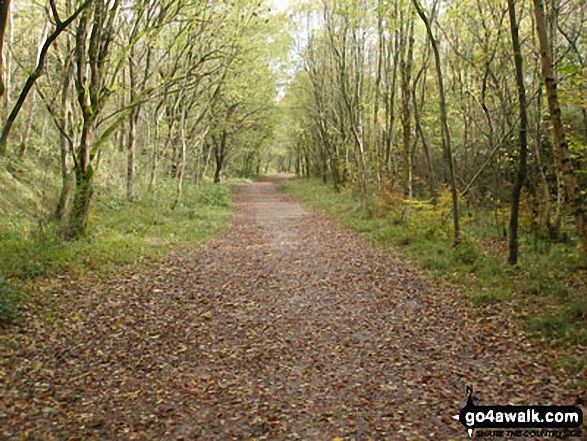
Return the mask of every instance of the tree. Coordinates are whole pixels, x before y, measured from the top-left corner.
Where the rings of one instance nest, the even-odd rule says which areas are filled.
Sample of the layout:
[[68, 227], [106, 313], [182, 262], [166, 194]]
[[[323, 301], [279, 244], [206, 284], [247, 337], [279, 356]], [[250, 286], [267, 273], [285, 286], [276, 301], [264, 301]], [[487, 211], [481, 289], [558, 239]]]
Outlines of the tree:
[[438, 44], [433, 34], [430, 22], [426, 16], [422, 8], [417, 0], [412, 0], [418, 14], [424, 23], [430, 43], [434, 52], [437, 77], [438, 82], [439, 102], [440, 113], [442, 134], [443, 148], [448, 165], [450, 181], [450, 187], [452, 199], [453, 224], [454, 232], [454, 241], [456, 245], [460, 240], [459, 216], [458, 209], [458, 198], [455, 172], [447, 114], [446, 103], [440, 55]]
[[409, 222], [411, 213], [411, 207], [413, 195], [413, 168], [411, 138], [412, 136], [411, 115], [412, 101], [412, 73], [414, 42], [414, 21], [411, 16], [411, 8], [407, 7], [406, 13], [407, 17], [404, 18], [403, 9], [400, 15], [400, 25], [401, 29], [400, 36], [400, 61], [401, 91], [402, 95], [401, 104], [402, 144], [402, 179], [404, 206], [402, 215], [404, 222]]
[[5, 31], [9, 17], [10, 0], [0, 0], [0, 98], [4, 95], [5, 89], [3, 70], [3, 62], [4, 56], [3, 52], [4, 42], [4, 37]]
[[556, 79], [551, 56], [552, 46], [548, 33], [543, 0], [534, 0], [534, 10], [536, 22], [536, 27], [540, 49], [542, 73], [546, 89], [549, 110], [555, 146], [555, 154], [557, 158], [557, 162], [560, 166], [566, 191], [583, 251], [587, 256], [587, 214], [585, 210], [585, 199], [578, 182], [569, 153], [569, 146], [565, 134], [561, 109], [558, 97]]
[[76, 68], [75, 85], [77, 100], [82, 116], [82, 128], [74, 158], [75, 188], [73, 205], [68, 224], [68, 237], [77, 238], [86, 232], [90, 205], [94, 191], [93, 187], [94, 175], [94, 161], [101, 145], [96, 133], [100, 115], [112, 93], [112, 80], [108, 81], [108, 71], [111, 46], [116, 32], [116, 20], [120, 6], [120, 0], [115, 0], [112, 5], [104, 0], [95, 0], [91, 8], [86, 9], [82, 14], [77, 27], [75, 41], [75, 62]]
[[526, 95], [524, 81], [523, 62], [519, 37], [518, 25], [515, 12], [515, 4], [514, 0], [508, 0], [508, 8], [509, 12], [512, 43], [516, 76], [516, 82], [518, 90], [518, 102], [520, 119], [519, 138], [520, 147], [519, 156], [519, 163], [516, 180], [512, 194], [511, 211], [509, 229], [509, 253], [508, 262], [513, 265], [517, 264], [518, 256], [518, 223], [521, 192], [526, 180], [527, 137], [527, 128], [528, 124], [526, 99]]
[[[93, 0], [85, 0], [66, 20], [62, 21], [61, 19], [54, 0], [51, 0], [50, 3], [53, 19], [55, 23], [55, 28], [51, 34], [47, 37], [39, 53], [37, 66], [28, 77], [12, 110], [2, 130], [0, 137], [0, 156], [5, 156], [7, 140], [13, 125], [29, 93], [38, 79], [42, 75], [44, 70], [46, 57], [51, 46], [55, 41], [68, 26], [75, 21], [78, 16], [87, 8]], [[0, 3], [0, 28], [2, 25], [2, 6]], [[2, 84], [1, 91], [4, 92], [4, 85]], [[4, 28], [2, 27], [1, 31], [3, 36]]]

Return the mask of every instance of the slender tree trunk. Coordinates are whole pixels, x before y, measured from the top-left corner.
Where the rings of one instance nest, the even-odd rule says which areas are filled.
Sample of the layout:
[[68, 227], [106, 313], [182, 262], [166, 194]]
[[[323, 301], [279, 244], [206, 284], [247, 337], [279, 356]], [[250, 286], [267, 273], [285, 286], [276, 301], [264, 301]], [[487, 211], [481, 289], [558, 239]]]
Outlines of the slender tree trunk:
[[157, 181], [157, 175], [159, 155], [159, 150], [160, 128], [159, 126], [160, 122], [160, 118], [155, 115], [155, 138], [153, 141], [153, 150], [152, 154], [150, 176], [148, 188], [148, 192], [153, 192], [155, 189]]
[[424, 104], [426, 96], [426, 82], [427, 60], [425, 60], [421, 71], [423, 75], [423, 77], [421, 88], [421, 95], [420, 102], [418, 102], [416, 91], [416, 84], [412, 89], [412, 98], [414, 110], [414, 119], [416, 128], [416, 132], [421, 141], [425, 157], [428, 177], [428, 186], [430, 195], [434, 201], [436, 201], [437, 195], [434, 171], [432, 160], [431, 150], [423, 130], [422, 125], [420, 111]]
[[3, 66], [4, 55], [3, 51], [4, 47], [4, 36], [6, 27], [9, 20], [10, 0], [0, 0], [0, 97], [2, 97], [5, 91], [4, 76], [4, 64]]
[[194, 186], [199, 187], [202, 175], [202, 159], [204, 154], [204, 150], [205, 144], [202, 138], [198, 144], [197, 149], [194, 173]]
[[34, 119], [36, 104], [36, 95], [34, 94], [29, 100], [29, 104], [28, 115], [25, 128], [22, 133], [19, 150], [18, 154], [20, 158], [24, 158], [26, 155], [28, 147], [28, 141], [32, 130]]
[[402, 100], [402, 111], [401, 115], [402, 123], [402, 138], [403, 144], [402, 155], [403, 161], [402, 176], [402, 180], [404, 203], [402, 217], [404, 222], [409, 222], [411, 213], [411, 206], [413, 193], [412, 180], [412, 170], [411, 137], [412, 133], [411, 120], [411, 99], [412, 95], [411, 90], [414, 37], [413, 39], [414, 25], [414, 20], [409, 16], [406, 26], [406, 34], [402, 40], [401, 78]]
[[[538, 126], [537, 133], [538, 137], [533, 144], [534, 148], [534, 152], [536, 159], [536, 165], [538, 172], [541, 194], [542, 192], [542, 204], [540, 226], [543, 237], [551, 237], [551, 231], [552, 227], [551, 222], [551, 198], [550, 185], [543, 167], [541, 147], [540, 148], [541, 140], [540, 133], [542, 128]], [[540, 119], [538, 119], [536, 125], [541, 126]]]
[[[7, 141], [13, 125], [28, 95], [38, 78], [40, 78], [44, 71], [46, 58], [50, 47], [63, 31], [82, 13], [92, 0], [86, 0], [67, 20], [62, 21], [57, 17], [53, 17], [57, 22], [54, 30], [46, 39], [40, 50], [37, 65], [33, 72], [29, 75], [13, 108], [4, 125], [0, 137], [0, 156], [6, 156]], [[4, 28], [5, 24], [0, 23], [3, 40]], [[2, 88], [5, 86], [2, 83]]]
[[136, 171], [136, 149], [135, 145], [136, 133], [136, 128], [138, 120], [136, 108], [130, 113], [127, 150], [127, 169], [126, 196], [128, 201], [131, 202], [134, 200], [134, 187]]
[[[34, 120], [36, 104], [36, 94], [33, 92], [32, 96], [29, 99], [28, 118], [27, 116], [26, 124], [24, 130], [21, 135], [20, 145], [19, 150], [19, 157], [22, 158], [26, 155], [27, 151], [29, 137], [32, 130]], [[49, 20], [46, 20], [40, 35], [38, 39], [37, 48], [38, 46], [37, 59], [41, 56], [42, 44], [44, 40], [46, 40], [49, 27]]]
[[14, 30], [12, 12], [12, 7], [8, 6], [5, 28], [8, 33], [8, 39], [9, 49], [5, 51], [0, 50], [2, 53], [0, 56], [0, 89], [3, 93], [0, 93], [0, 98], [2, 101], [2, 127], [6, 124], [8, 117], [9, 104], [11, 99], [12, 67], [12, 52], [11, 48], [14, 40]]
[[527, 112], [526, 95], [524, 82], [523, 63], [517, 23], [515, 12], [515, 4], [514, 0], [508, 0], [508, 4], [512, 42], [516, 75], [516, 80], [518, 92], [520, 122], [519, 137], [520, 148], [519, 157], [519, 163], [516, 181], [512, 193], [511, 210], [509, 228], [509, 254], [508, 261], [510, 265], [515, 265], [518, 260], [518, 227], [519, 211], [521, 192], [526, 180], [527, 140], [527, 129], [528, 123]]
[[225, 159], [226, 148], [228, 135], [226, 131], [224, 131], [219, 142], [214, 142], [215, 150], [215, 157], [216, 165], [214, 177], [214, 183], [219, 183], [221, 179], [222, 171]]
[[[69, 169], [68, 162], [69, 150], [70, 148], [69, 141], [65, 135], [61, 134], [60, 139], [60, 162], [62, 182], [62, 186], [58, 202], [54, 214], [54, 218], [62, 223], [65, 223], [69, 211], [71, 198], [73, 190], [73, 175]], [[67, 125], [63, 128], [67, 131]]]
[[209, 145], [208, 145], [206, 158], [202, 172], [202, 177], [206, 176], [209, 166], [210, 165], [213, 151], [213, 147]]
[[[127, 137], [128, 131], [126, 118], [121, 121], [119, 128], [118, 150], [121, 153], [125, 152], [128, 144], [127, 141]], [[121, 88], [120, 97], [118, 98], [119, 102], [119, 107], [124, 109], [127, 105], [127, 93], [126, 74], [125, 69], [122, 69], [120, 76]]]
[[[131, 110], [129, 116], [129, 124], [128, 143], [127, 150], [128, 154], [127, 175], [127, 200], [132, 202], [135, 194], [134, 187], [136, 176], [136, 141], [137, 133], [136, 133], [142, 107], [141, 103], [137, 103]], [[146, 59], [144, 63], [144, 68], [141, 81], [139, 82], [137, 76], [137, 56], [134, 44], [130, 50], [129, 65], [129, 74], [131, 90], [130, 91], [130, 99], [133, 104], [135, 102], [140, 91], [145, 89], [149, 76], [151, 61], [151, 50], [150, 46], [147, 48]], [[133, 31], [131, 41], [137, 36]]]
[[216, 164], [213, 183], [220, 183], [221, 179], [222, 167], [223, 160], [222, 160], [221, 156], [216, 156]]
[[177, 175], [177, 186], [176, 197], [171, 207], [173, 211], [178, 205], [181, 199], [183, 190], [183, 181], [185, 172], [186, 160], [187, 149], [185, 127], [186, 114], [186, 110], [184, 108], [182, 111], [180, 125], [180, 139], [181, 143], [178, 166]]
[[555, 154], [562, 168], [562, 173], [567, 195], [583, 251], [587, 256], [587, 218], [584, 201], [570, 156], [568, 144], [566, 139], [557, 90], [557, 85], [551, 55], [551, 44], [548, 37], [543, 0], [533, 0], [536, 20], [536, 27], [539, 40], [543, 78], [545, 82], [555, 145]]
[[380, 93], [384, 56], [385, 39], [383, 31], [383, 14], [381, 0], [377, 0], [377, 31], [378, 37], [376, 78], [375, 83], [373, 116], [372, 139], [375, 163], [375, 169], [378, 186], [381, 186], [382, 178], [382, 170], [381, 165], [383, 158], [382, 156], [379, 120]]
[[393, 65], [391, 69], [391, 80], [389, 77], [389, 71], [387, 75], [388, 91], [388, 98], [386, 101], [386, 133], [385, 138], [386, 142], [385, 157], [385, 166], [387, 178], [391, 180], [395, 173], [395, 164], [393, 159], [392, 150], [394, 136], [395, 122], [395, 100], [397, 76], [397, 68], [399, 57], [399, 34], [397, 32], [394, 40], [390, 39], [389, 48], [389, 52], [393, 52]]
[[441, 65], [440, 55], [437, 42], [433, 35], [431, 25], [429, 21], [417, 0], [412, 0], [418, 14], [424, 23], [427, 31], [428, 37], [434, 52], [439, 91], [439, 101], [442, 130], [443, 149], [448, 163], [449, 175], [450, 180], [453, 214], [454, 241], [457, 245], [460, 241], [459, 213], [458, 210], [458, 199], [455, 170], [450, 138], [450, 134], [448, 126], [446, 103]]

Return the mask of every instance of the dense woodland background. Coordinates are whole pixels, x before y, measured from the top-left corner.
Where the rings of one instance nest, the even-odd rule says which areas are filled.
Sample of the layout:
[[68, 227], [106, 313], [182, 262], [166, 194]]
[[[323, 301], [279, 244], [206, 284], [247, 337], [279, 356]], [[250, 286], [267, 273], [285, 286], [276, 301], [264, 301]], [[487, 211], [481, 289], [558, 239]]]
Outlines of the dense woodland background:
[[490, 1], [398, 0], [297, 2], [284, 14], [275, 13], [265, 1], [94, 0], [34, 2], [26, 0], [0, 2], [1, 79], [0, 245], [3, 300], [3, 314], [14, 313], [15, 284], [39, 276], [139, 259], [152, 249], [205, 237], [224, 227], [230, 208], [229, 188], [248, 178], [286, 170], [308, 179], [283, 184], [285, 189], [331, 212], [382, 243], [391, 244], [448, 282], [470, 281], [479, 304], [502, 303], [517, 311], [548, 339], [583, 345], [586, 341], [587, 168], [587, 4], [580, 0]]

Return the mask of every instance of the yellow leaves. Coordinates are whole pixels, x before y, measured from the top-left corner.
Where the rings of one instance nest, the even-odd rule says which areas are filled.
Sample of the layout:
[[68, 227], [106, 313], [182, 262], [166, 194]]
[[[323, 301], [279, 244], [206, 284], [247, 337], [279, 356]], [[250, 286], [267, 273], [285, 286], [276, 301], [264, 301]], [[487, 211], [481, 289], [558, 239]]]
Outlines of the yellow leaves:
[[201, 317], [204, 319], [208, 320], [212, 318], [212, 313], [211, 311], [207, 311], [207, 312], [201, 314]]
[[176, 350], [177, 353], [182, 353], [186, 351], [187, 351], [188, 348], [186, 344], [181, 343], [177, 345]]
[[128, 399], [133, 399], [137, 398], [141, 391], [140, 389], [133, 392], [129, 392], [121, 394], [121, 397]]
[[73, 313], [70, 317], [70, 319], [72, 322], [76, 322], [80, 321], [80, 318], [78, 314], [77, 313]]

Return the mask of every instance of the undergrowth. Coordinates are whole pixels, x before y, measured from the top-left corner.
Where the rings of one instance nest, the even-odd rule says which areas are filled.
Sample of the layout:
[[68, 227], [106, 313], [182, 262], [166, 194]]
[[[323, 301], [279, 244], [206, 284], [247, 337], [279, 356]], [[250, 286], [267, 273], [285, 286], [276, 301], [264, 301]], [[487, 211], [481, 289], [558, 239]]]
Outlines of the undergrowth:
[[46, 221], [48, 215], [36, 222], [16, 212], [8, 214], [0, 225], [0, 322], [12, 319], [25, 298], [19, 286], [30, 285], [37, 276], [52, 276], [63, 272], [82, 273], [93, 270], [102, 273], [114, 271], [124, 264], [135, 264], [160, 257], [177, 245], [202, 242], [220, 233], [229, 225], [229, 215], [232, 211], [231, 188], [238, 183], [214, 184], [205, 181], [198, 189], [186, 182], [180, 204], [172, 211], [171, 206], [175, 193], [176, 181], [162, 179], [154, 193], [143, 192], [131, 203], [122, 197], [109, 194], [98, 194], [92, 206], [87, 236], [73, 242], [64, 240], [61, 225], [56, 222]]
[[[378, 200], [370, 203], [378, 205], [370, 211], [379, 214], [370, 216], [361, 207], [357, 199], [349, 190], [335, 191], [316, 180], [297, 179], [283, 182], [280, 188], [312, 206], [335, 217], [351, 228], [368, 236], [377, 244], [392, 248], [396, 252], [414, 262], [436, 280], [457, 286], [470, 302], [479, 307], [489, 304], [502, 304], [509, 314], [511, 307], [532, 335], [556, 347], [587, 346], [587, 288], [586, 279], [587, 261], [576, 248], [566, 244], [551, 243], [546, 246], [536, 246], [536, 238], [530, 234], [522, 234], [519, 265], [513, 267], [507, 264], [507, 240], [500, 229], [495, 229], [493, 213], [463, 206], [461, 243], [454, 248], [451, 241], [450, 198], [448, 192], [441, 194], [436, 205], [415, 201], [412, 206], [410, 223], [401, 221], [401, 207], [388, 200]], [[569, 362], [578, 370], [585, 368], [586, 360]]]

